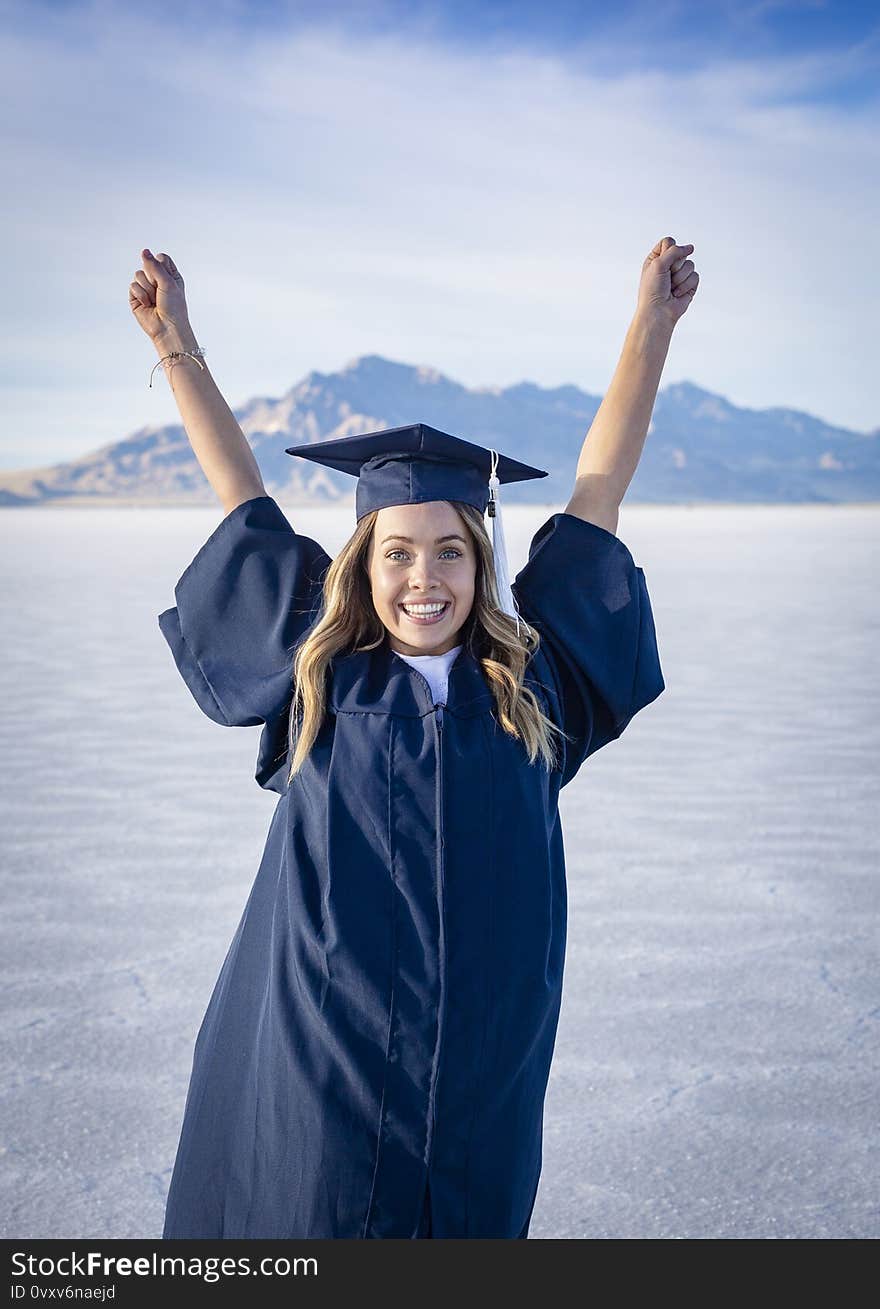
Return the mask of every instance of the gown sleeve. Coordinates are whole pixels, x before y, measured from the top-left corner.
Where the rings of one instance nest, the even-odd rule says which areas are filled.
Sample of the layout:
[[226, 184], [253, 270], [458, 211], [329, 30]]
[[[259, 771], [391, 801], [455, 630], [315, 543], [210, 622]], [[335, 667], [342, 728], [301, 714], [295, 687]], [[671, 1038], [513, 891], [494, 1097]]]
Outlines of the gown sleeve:
[[270, 763], [279, 761], [279, 749], [286, 735], [292, 689], [292, 665], [296, 644], [318, 617], [323, 594], [323, 578], [331, 559], [317, 542], [295, 532], [272, 496], [262, 495], [239, 504], [218, 525], [179, 578], [174, 591], [176, 605], [159, 614], [158, 622], [178, 669], [198, 706], [213, 721], [228, 727], [264, 724], [256, 779], [264, 786], [271, 780]]
[[618, 738], [637, 712], [658, 697], [665, 687], [659, 660], [653, 616], [643, 570], [635, 565], [627, 546], [612, 532], [567, 513], [556, 513], [538, 530], [531, 543], [528, 560], [512, 586], [521, 616], [539, 631], [544, 659], [552, 681], [550, 703], [558, 706], [561, 728], [573, 739], [566, 741], [555, 738], [564, 747], [563, 786], [571, 780], [588, 757], [610, 741]]

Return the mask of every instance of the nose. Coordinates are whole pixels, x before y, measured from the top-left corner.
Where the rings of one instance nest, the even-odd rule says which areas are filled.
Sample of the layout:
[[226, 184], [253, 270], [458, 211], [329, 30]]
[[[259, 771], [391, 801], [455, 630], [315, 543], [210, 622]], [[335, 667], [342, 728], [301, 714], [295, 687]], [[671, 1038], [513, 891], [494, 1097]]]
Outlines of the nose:
[[411, 567], [409, 577], [409, 583], [412, 588], [426, 591], [436, 588], [438, 583], [434, 578], [431, 566], [431, 561], [426, 559], [416, 559]]

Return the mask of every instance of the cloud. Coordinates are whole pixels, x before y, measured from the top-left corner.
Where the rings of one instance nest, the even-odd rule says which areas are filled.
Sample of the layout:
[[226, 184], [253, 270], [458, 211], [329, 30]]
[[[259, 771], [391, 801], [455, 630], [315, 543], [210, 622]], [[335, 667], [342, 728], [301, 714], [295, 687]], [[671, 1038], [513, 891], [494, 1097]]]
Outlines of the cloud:
[[634, 67], [632, 41], [618, 59], [609, 33], [556, 50], [452, 44], [431, 31], [348, 29], [342, 20], [248, 27], [240, 5], [198, 22], [192, 8], [158, 17], [105, 4], [13, 8], [0, 48], [8, 196], [4, 222], [8, 335], [2, 356], [7, 397], [0, 461], [8, 467], [69, 458], [146, 424], [178, 420], [165, 378], [146, 389], [155, 354], [129, 314], [126, 291], [144, 245], [173, 253], [187, 281], [192, 320], [229, 403], [286, 390], [308, 369], [332, 370], [364, 352], [437, 367], [469, 385], [574, 382], [598, 393], [607, 387], [635, 301], [642, 259], [663, 234], [694, 243], [701, 289], [675, 335], [662, 384], [687, 377], [742, 404], [802, 407], [838, 424], [868, 429], [879, 421], [869, 382], [877, 291], [872, 244], [878, 197], [877, 104], [835, 100], [834, 88], [865, 75], [878, 53], [871, 39], [830, 51], [675, 61], [667, 67]]

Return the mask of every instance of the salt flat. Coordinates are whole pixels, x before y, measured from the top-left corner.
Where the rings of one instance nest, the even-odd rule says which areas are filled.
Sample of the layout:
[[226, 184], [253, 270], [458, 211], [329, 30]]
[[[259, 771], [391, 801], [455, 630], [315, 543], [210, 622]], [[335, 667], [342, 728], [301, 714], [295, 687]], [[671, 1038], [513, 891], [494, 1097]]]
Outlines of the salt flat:
[[[877, 1186], [880, 1001], [878, 982], [878, 699], [878, 507], [623, 507], [618, 533], [646, 572], [667, 688], [617, 740], [591, 758], [562, 797], [569, 880], [569, 937], [564, 1001], [545, 1113], [544, 1169], [530, 1234], [531, 1238], [876, 1238], [880, 1233]], [[158, 1238], [198, 1025], [253, 880], [276, 798], [253, 781], [259, 728], [224, 729], [202, 716], [179, 677], [156, 623], [179, 575], [223, 515], [218, 509], [29, 509], [0, 511], [5, 628], [0, 709], [3, 915], [0, 923], [2, 1163], [0, 1235], [21, 1238]], [[352, 530], [352, 511], [289, 509], [293, 525], [334, 552]], [[508, 506], [504, 513], [513, 573], [523, 565], [531, 535], [557, 506]]]

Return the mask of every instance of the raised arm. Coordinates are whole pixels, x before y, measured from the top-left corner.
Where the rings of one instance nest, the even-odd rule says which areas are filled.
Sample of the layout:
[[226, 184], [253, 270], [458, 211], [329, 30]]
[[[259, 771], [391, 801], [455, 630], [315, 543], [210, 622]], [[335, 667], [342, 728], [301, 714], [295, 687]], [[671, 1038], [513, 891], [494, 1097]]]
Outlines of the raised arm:
[[636, 312], [629, 327], [614, 376], [587, 434], [577, 464], [574, 490], [565, 511], [616, 534], [619, 508], [640, 460], [674, 326], [693, 299], [700, 278], [688, 256], [694, 245], [677, 245], [671, 236], [657, 242], [643, 264]]
[[[207, 479], [220, 500], [227, 515], [241, 503], [266, 493], [258, 465], [247, 440], [212, 376], [205, 359], [183, 358], [166, 360], [162, 365], [174, 394], [185, 430], [194, 453]], [[169, 255], [160, 253], [155, 259], [147, 248], [142, 253], [143, 270], [137, 270], [129, 289], [129, 303], [135, 318], [154, 344], [160, 359], [174, 351], [195, 351], [198, 343], [190, 324], [184, 293], [184, 280]]]

